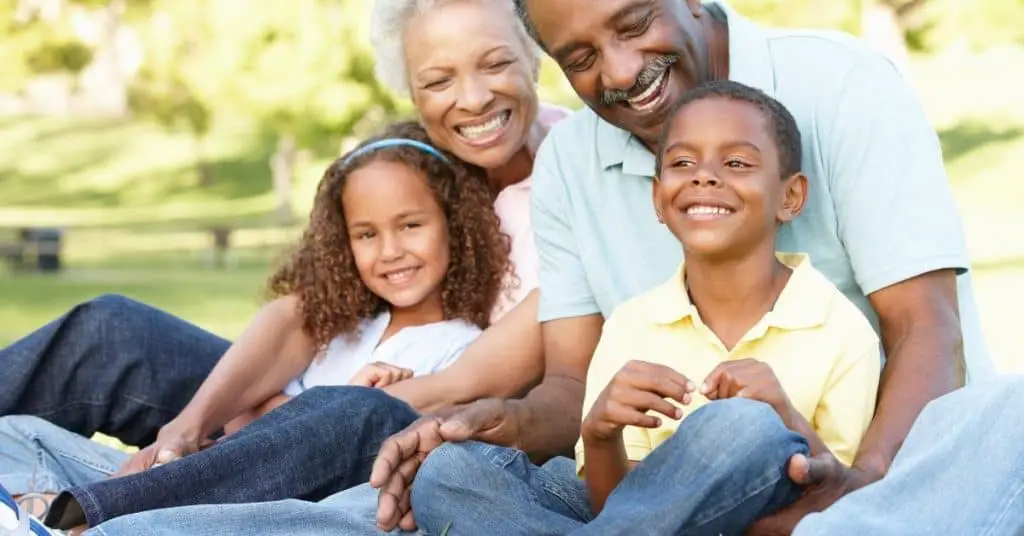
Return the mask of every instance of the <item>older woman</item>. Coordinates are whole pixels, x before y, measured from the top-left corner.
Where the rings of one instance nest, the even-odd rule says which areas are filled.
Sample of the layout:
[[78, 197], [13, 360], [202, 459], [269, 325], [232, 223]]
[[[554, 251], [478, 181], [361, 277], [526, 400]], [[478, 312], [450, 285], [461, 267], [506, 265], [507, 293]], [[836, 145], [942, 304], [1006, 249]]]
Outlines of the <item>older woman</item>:
[[[135, 472], [189, 453], [181, 461], [138, 474], [110, 480], [104, 478], [121, 456], [84, 441], [74, 441], [79, 460], [95, 453], [92, 471], [46, 475], [43, 480], [85, 487], [73, 496], [90, 502], [60, 501], [49, 519], [67, 527], [86, 520], [92, 525], [137, 511], [199, 503], [258, 501], [295, 497], [314, 499], [364, 481], [377, 446], [386, 437], [334, 422], [332, 408], [358, 406], [386, 413], [402, 403], [384, 395], [363, 399], [359, 390], [336, 389], [307, 392], [248, 427], [237, 437], [196, 454], [206, 437], [233, 418], [245, 421], [247, 409], [278, 406], [285, 398], [256, 390], [255, 373], [269, 369], [283, 354], [313, 351], [307, 340], [282, 340], [274, 335], [296, 319], [299, 303], [287, 299], [269, 303], [246, 333], [226, 353], [186, 407], [166, 425], [159, 414], [180, 407], [181, 391], [191, 393], [228, 344], [172, 317], [123, 298], [106, 298], [80, 307], [0, 353], [0, 360], [26, 372], [16, 395], [0, 400], [2, 413], [36, 413], [85, 435], [99, 430], [130, 440], [144, 440], [156, 434], [158, 440], [128, 461], [124, 472]], [[512, 255], [520, 284], [495, 310], [495, 323], [452, 367], [440, 373], [393, 384], [386, 391], [422, 412], [488, 396], [514, 396], [536, 381], [542, 368], [535, 296], [526, 296], [536, 285], [536, 262], [529, 225], [529, 180], [534, 152], [552, 124], [566, 115], [565, 110], [537, 103], [538, 52], [513, 14], [509, 0], [381, 0], [374, 9], [374, 39], [380, 80], [411, 97], [434, 144], [486, 169], [504, 229], [512, 238]], [[31, 437], [36, 444], [78, 440], [35, 419], [3, 428], [13, 440]], [[52, 410], [77, 399], [99, 402], [103, 411], [64, 414]], [[71, 399], [35, 389], [50, 382], [75, 386]], [[44, 465], [43, 471], [77, 462], [40, 448], [38, 454], [60, 458]], [[185, 378], [163, 393], [157, 380], [165, 375]], [[224, 468], [251, 467], [263, 462], [265, 470], [233, 471]], [[47, 370], [51, 381], [33, 378], [34, 370]], [[74, 377], [74, 370], [93, 370], [96, 376]], [[177, 353], [179, 344], [191, 344], [187, 354]], [[98, 393], [87, 388], [96, 383], [105, 387]], [[187, 373], [178, 373], [179, 362], [186, 362]]]

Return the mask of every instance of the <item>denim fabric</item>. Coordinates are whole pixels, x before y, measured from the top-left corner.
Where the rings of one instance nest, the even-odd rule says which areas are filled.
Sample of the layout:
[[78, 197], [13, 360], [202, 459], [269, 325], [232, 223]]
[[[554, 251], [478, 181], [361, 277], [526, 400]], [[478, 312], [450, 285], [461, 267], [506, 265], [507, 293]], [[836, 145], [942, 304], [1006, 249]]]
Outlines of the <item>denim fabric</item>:
[[[180, 536], [186, 534], [190, 536], [340, 536], [374, 536], [384, 533], [376, 528], [377, 491], [366, 483], [336, 494], [317, 503], [298, 500], [289, 500], [261, 503], [192, 506], [149, 511], [116, 518], [86, 532], [84, 536]], [[423, 533], [403, 533], [397, 530], [390, 533], [423, 536]]]
[[169, 464], [136, 474], [68, 489], [55, 500], [48, 521], [60, 518], [71, 495], [78, 502], [90, 527], [119, 516], [155, 509], [193, 505], [256, 502], [292, 499], [315, 501], [368, 480], [373, 462], [383, 441], [412, 423], [419, 416], [410, 406], [380, 390], [360, 387], [317, 387], [305, 392], [212, 447]]
[[794, 536], [859, 536], [872, 535], [929, 536], [938, 534], [984, 536], [1024, 535], [1024, 375], [1013, 375], [975, 383], [931, 402], [918, 418], [885, 477], [880, 481], [848, 495], [823, 512], [808, 516], [795, 528]]
[[591, 519], [585, 484], [576, 477], [573, 460], [559, 457], [538, 468], [520, 451], [472, 442], [444, 445], [428, 456], [414, 483], [412, 501], [417, 522], [427, 534], [440, 534], [448, 527], [450, 536], [486, 534], [517, 535], [605, 535], [650, 534], [667, 535], [740, 534], [754, 520], [794, 501], [801, 492], [786, 476], [785, 467], [792, 454], [808, 452], [806, 440], [786, 429], [776, 413], [766, 404], [740, 399], [709, 403], [686, 418], [676, 433], [629, 473], [609, 497], [601, 514]]
[[146, 445], [154, 440], [159, 429], [181, 411], [231, 343], [160, 310], [119, 296], [107, 295], [78, 305], [62, 316], [0, 351], [0, 368], [3, 372], [3, 385], [0, 389], [0, 415], [35, 415], [84, 436], [100, 432], [132, 445]]
[[56, 493], [70, 486], [80, 486], [107, 479], [128, 458], [128, 454], [65, 430], [43, 419], [32, 416], [0, 416], [0, 484], [15, 496], [30, 492]]

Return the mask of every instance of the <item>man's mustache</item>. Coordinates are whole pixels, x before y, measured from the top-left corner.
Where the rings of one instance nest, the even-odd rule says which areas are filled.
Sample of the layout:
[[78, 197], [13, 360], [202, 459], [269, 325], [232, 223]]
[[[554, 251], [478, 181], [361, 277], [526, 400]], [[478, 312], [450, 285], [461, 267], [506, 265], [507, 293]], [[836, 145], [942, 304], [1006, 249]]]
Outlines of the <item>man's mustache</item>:
[[602, 91], [601, 102], [603, 105], [608, 106], [624, 101], [648, 88], [659, 76], [679, 59], [677, 55], [664, 55], [651, 60], [640, 73], [634, 83], [630, 88], [625, 90], [619, 89], [610, 89]]

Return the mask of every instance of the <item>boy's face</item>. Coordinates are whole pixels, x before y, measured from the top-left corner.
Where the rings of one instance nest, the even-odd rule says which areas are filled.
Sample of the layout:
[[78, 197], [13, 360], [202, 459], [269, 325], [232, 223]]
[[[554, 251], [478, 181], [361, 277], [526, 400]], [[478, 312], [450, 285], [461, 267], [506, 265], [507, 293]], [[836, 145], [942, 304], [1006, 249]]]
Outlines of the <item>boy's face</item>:
[[674, 117], [663, 147], [662, 167], [654, 184], [654, 203], [659, 217], [683, 244], [687, 257], [739, 258], [763, 244], [772, 245], [778, 223], [792, 220], [801, 210], [806, 193], [806, 178], [800, 174], [780, 179], [779, 154], [766, 117], [758, 108], [751, 104], [722, 97], [713, 97], [689, 103]]

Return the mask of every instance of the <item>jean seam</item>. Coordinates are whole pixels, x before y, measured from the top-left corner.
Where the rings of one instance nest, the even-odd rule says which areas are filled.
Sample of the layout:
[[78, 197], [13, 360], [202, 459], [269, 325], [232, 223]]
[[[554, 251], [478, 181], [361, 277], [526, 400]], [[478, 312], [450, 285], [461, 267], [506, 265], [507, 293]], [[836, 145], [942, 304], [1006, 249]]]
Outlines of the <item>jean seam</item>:
[[68, 452], [58, 447], [51, 447], [54, 452], [67, 459], [74, 461], [91, 469], [110, 475], [117, 471], [118, 467], [112, 467], [108, 465], [98, 465], [92, 460]]
[[754, 481], [755, 483], [767, 479], [766, 483], [757, 487], [740, 498], [734, 501], [727, 507], [721, 508], [718, 512], [708, 515], [706, 518], [695, 523], [687, 532], [688, 533], [722, 517], [750, 498], [777, 484], [784, 476], [778, 473], [773, 472], [766, 473]]

